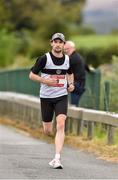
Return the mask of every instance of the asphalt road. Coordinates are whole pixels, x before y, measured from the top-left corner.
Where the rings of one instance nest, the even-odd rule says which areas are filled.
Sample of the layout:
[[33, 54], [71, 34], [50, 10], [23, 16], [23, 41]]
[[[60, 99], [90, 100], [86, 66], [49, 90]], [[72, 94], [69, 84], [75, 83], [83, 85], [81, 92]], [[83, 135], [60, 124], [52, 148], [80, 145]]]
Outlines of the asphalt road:
[[24, 180], [29, 179], [66, 179], [118, 179], [118, 164], [112, 163], [97, 159], [93, 154], [86, 153], [82, 151], [73, 149], [68, 147], [64, 147], [62, 155], [62, 161], [65, 169], [53, 169], [49, 167], [48, 162], [52, 159], [54, 152], [54, 147], [53, 145], [30, 137], [26, 134], [21, 132], [17, 129], [6, 126], [0, 125], [0, 179], [10, 179], [14, 180], [20, 179]]

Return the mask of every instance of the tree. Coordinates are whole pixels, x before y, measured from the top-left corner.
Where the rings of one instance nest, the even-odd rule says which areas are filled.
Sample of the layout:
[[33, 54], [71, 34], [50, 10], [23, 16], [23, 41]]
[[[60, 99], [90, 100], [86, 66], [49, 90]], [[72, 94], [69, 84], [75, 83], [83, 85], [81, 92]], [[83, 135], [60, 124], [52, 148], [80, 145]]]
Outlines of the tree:
[[[2, 28], [4, 27], [10, 32], [17, 32], [17, 34], [22, 40], [22, 42], [26, 42], [26, 44], [30, 44], [30, 48], [32, 55], [34, 56], [38, 53], [46, 50], [48, 47], [46, 42], [50, 39], [51, 35], [56, 32], [60, 32], [64, 33], [67, 37], [71, 35], [77, 26], [78, 22], [81, 22], [81, 13], [82, 7], [85, 1], [86, 0], [61, 1], [63, 0], [9, 0], [1, 0], [0, 3], [1, 6], [0, 11], [0, 23], [2, 24]], [[23, 46], [23, 50], [24, 52], [29, 51], [26, 46]], [[31, 37], [31, 43], [30, 43], [29, 38], [29, 33]], [[25, 41], [28, 39], [28, 43]]]
[[60, 26], [64, 27], [63, 29], [74, 23], [75, 23], [80, 20], [80, 10], [85, 0], [76, 0], [71, 1], [69, 0], [67, 1], [53, 0], [11, 0], [1, 0], [0, 3], [0, 21], [4, 27], [7, 23], [11, 25], [9, 29], [20, 31], [23, 29], [27, 29], [33, 31], [34, 31], [40, 28], [44, 29], [44, 27], [48, 26], [52, 28], [51, 32], [54, 28], [54, 31], [58, 29]]

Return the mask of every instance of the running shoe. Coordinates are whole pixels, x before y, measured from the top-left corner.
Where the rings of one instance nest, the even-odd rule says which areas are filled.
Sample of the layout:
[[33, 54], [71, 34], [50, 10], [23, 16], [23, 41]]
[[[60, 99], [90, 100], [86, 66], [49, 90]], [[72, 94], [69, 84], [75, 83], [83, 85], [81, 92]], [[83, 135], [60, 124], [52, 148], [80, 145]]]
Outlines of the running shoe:
[[53, 160], [49, 162], [49, 164], [52, 168], [57, 169], [63, 169], [63, 165], [61, 164], [60, 160], [57, 159], [53, 159]]

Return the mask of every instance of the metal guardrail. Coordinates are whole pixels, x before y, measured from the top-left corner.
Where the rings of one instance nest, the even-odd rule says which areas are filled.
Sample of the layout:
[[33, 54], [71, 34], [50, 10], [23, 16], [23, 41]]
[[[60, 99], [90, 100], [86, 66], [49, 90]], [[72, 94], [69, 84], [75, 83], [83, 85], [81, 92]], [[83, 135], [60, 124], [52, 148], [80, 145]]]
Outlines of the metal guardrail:
[[[15, 69], [13, 70], [8, 70], [0, 71], [0, 91], [7, 91], [21, 93], [28, 94], [36, 96], [38, 96], [39, 92], [40, 84], [32, 81], [29, 79], [29, 75], [30, 69]], [[100, 81], [101, 75], [99, 70], [94, 71], [96, 72], [87, 73], [86, 86], [86, 90], [81, 99], [80, 100], [80, 106], [82, 107], [94, 109], [100, 109]]]
[[[19, 121], [23, 121], [27, 123], [32, 127], [38, 127], [42, 126], [40, 108], [40, 99], [36, 97], [33, 96], [7, 92], [0, 92], [0, 115], [3, 116], [7, 116], [12, 119], [15, 120]], [[109, 112], [94, 110], [87, 109], [83, 108], [73, 107], [69, 106], [68, 111], [68, 116], [66, 124], [66, 133], [74, 133], [75, 135], [79, 135], [82, 133], [83, 121], [87, 121], [89, 122], [87, 135], [89, 139], [93, 138], [93, 123], [95, 122], [107, 124], [109, 128], [108, 129], [108, 133], [107, 137], [108, 141], [107, 140], [108, 145], [113, 143], [114, 135], [114, 127], [118, 127], [118, 114], [113, 114]]]

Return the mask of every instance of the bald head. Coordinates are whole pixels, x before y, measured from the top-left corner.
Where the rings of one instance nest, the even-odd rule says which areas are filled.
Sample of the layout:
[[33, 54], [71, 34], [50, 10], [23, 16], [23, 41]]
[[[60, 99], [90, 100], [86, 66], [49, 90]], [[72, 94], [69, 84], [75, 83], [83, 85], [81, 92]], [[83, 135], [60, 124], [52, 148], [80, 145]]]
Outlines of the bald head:
[[75, 43], [72, 41], [66, 41], [66, 45], [70, 46], [71, 47], [75, 48]]
[[64, 46], [64, 50], [66, 54], [70, 56], [75, 50], [76, 48], [75, 47], [75, 43], [72, 41], [66, 41], [65, 45]]

